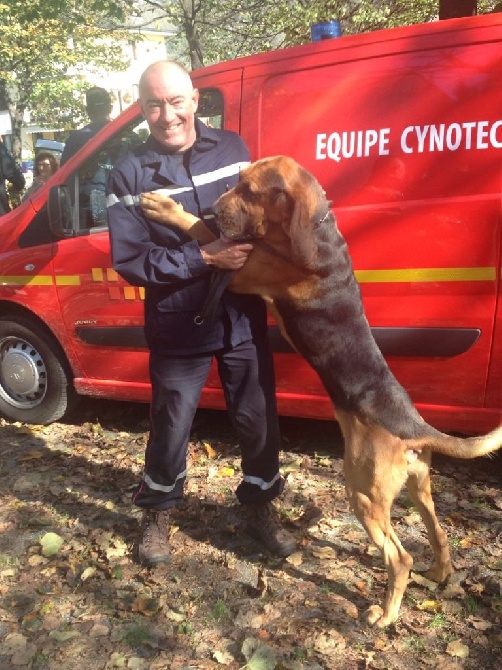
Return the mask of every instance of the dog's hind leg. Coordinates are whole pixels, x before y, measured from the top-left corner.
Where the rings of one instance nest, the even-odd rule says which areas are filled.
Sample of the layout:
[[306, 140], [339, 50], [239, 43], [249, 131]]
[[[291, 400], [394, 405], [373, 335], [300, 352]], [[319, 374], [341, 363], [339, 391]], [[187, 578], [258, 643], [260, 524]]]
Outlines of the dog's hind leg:
[[360, 492], [351, 493], [348, 491], [351, 504], [355, 514], [364, 527], [371, 540], [380, 550], [388, 575], [388, 582], [384, 608], [374, 604], [368, 609], [367, 618], [369, 624], [382, 628], [396, 621], [398, 617], [400, 605], [407, 585], [409, 575], [413, 562], [411, 555], [406, 551], [400, 542], [391, 525], [390, 512], [390, 505], [383, 505], [370, 499]]
[[407, 486], [408, 491], [424, 522], [434, 557], [434, 562], [432, 566], [425, 574], [427, 578], [440, 583], [445, 581], [448, 576], [454, 571], [451, 562], [447, 536], [439, 524], [436, 514], [431, 492], [430, 469], [430, 452], [424, 450], [418, 457], [416, 461], [410, 465]]
[[369, 608], [367, 619], [370, 624], [382, 628], [397, 620], [400, 606], [406, 587], [413, 560], [403, 547], [391, 525], [391, 509], [395, 498], [406, 482], [408, 464], [404, 455], [402, 441], [380, 428], [364, 426], [357, 419], [346, 414], [337, 413], [345, 441], [345, 466], [346, 488], [350, 505], [372, 541], [380, 549], [388, 574], [388, 583], [384, 609], [376, 605]]

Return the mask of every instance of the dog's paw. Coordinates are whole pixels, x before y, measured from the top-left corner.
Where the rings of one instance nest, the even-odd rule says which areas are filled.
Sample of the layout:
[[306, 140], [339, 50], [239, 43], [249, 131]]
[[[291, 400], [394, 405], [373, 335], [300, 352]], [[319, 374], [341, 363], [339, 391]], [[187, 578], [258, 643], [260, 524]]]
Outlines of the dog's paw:
[[368, 609], [365, 614], [366, 620], [369, 625], [372, 626], [376, 625], [383, 615], [383, 610], [380, 606], [376, 605], [371, 605]]
[[452, 574], [454, 571], [452, 565], [449, 563], [443, 566], [437, 565], [433, 565], [430, 569], [426, 571], [423, 575], [427, 579], [440, 584], [445, 582], [451, 573]]
[[398, 615], [385, 614], [384, 610], [380, 606], [376, 605], [371, 605], [366, 612], [366, 619], [367, 623], [371, 626], [382, 629], [396, 622]]

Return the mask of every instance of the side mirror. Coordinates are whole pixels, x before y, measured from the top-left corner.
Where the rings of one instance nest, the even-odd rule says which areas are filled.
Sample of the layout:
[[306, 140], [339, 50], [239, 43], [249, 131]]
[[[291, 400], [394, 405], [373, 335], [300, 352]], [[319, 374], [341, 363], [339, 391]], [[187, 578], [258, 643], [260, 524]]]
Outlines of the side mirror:
[[51, 188], [49, 192], [48, 203], [49, 226], [52, 232], [57, 238], [66, 238], [76, 236], [73, 227], [72, 206], [69, 187], [66, 185], [59, 185]]

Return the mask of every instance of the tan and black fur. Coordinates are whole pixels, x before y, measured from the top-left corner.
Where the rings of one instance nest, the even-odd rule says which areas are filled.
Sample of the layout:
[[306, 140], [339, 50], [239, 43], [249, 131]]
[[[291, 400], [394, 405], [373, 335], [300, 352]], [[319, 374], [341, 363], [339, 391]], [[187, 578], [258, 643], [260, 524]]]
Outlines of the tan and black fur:
[[[260, 294], [266, 301], [284, 335], [318, 373], [333, 403], [345, 442], [344, 462], [347, 494], [352, 508], [373, 542], [381, 551], [388, 573], [388, 588], [383, 609], [377, 605], [370, 607], [367, 620], [381, 628], [396, 621], [413, 560], [402, 546], [391, 525], [391, 507], [401, 488], [405, 485], [425, 524], [435, 560], [426, 576], [441, 583], [453, 571], [446, 535], [438, 523], [431, 494], [429, 466], [432, 452], [465, 459], [486, 455], [502, 447], [502, 426], [482, 437], [458, 438], [441, 433], [425, 422], [418, 413], [405, 390], [394, 377], [373, 338], [366, 316], [346, 243], [339, 231], [324, 192], [314, 177], [291, 158], [278, 156], [259, 160], [243, 171], [236, 187], [220, 197], [213, 207], [218, 225], [223, 235], [234, 240], [254, 239], [255, 246], [243, 268], [234, 274], [229, 288], [235, 292]], [[161, 198], [149, 193], [146, 214], [166, 223], [178, 223], [169, 219]]]

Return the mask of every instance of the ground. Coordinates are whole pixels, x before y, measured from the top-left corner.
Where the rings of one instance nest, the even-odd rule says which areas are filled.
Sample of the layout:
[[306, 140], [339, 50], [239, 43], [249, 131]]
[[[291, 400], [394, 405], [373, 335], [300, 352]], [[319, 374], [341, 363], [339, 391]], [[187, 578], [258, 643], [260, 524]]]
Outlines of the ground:
[[1, 421], [0, 471], [0, 670], [23, 668], [38, 670], [172, 669], [329, 670], [383, 669], [494, 670], [502, 667], [502, 508], [501, 457], [473, 461], [433, 460], [433, 486], [438, 515], [448, 534], [456, 572], [447, 585], [438, 586], [420, 577], [430, 558], [424, 527], [404, 492], [394, 507], [394, 527], [416, 561], [397, 624], [382, 631], [366, 626], [364, 612], [370, 604], [382, 601], [387, 579], [379, 555], [350, 511], [345, 498], [342, 467], [343, 449], [335, 423], [282, 418], [283, 443], [282, 463], [288, 487], [278, 506], [286, 527], [299, 539], [299, 550], [284, 561], [268, 556], [245, 534], [240, 510], [232, 494], [239, 479], [239, 450], [224, 413], [199, 410], [192, 434], [186, 503], [176, 511], [172, 534], [172, 563], [153, 569], [141, 568], [135, 560], [134, 545], [139, 533], [139, 512], [130, 505], [130, 496], [141, 470], [148, 425], [146, 406], [86, 401], [70, 420], [47, 426], [30, 426]]

